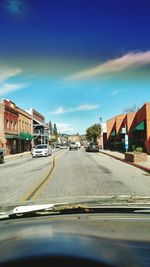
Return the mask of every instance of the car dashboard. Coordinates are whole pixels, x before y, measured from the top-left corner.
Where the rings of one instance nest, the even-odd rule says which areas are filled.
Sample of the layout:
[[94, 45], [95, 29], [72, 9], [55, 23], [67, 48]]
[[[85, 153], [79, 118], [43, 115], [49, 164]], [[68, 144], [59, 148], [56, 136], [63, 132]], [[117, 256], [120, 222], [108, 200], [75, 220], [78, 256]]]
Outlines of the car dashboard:
[[150, 266], [150, 215], [148, 214], [91, 214], [67, 214], [65, 215], [58, 215], [38, 217], [12, 219], [0, 221], [0, 267], [4, 267], [16, 266], [20, 267], [37, 265], [52, 266], [58, 266], [58, 264], [62, 264], [65, 266], [90, 266], [94, 267], [99, 266]]

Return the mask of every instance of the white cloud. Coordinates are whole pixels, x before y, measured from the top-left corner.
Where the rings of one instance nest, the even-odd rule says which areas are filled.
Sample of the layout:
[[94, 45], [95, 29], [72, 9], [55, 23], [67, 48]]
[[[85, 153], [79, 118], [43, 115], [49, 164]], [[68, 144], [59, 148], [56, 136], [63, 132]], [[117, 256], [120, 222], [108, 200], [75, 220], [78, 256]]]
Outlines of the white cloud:
[[121, 57], [115, 59], [109, 60], [95, 67], [81, 71], [80, 72], [70, 76], [66, 78], [66, 81], [74, 81], [91, 78], [97, 76], [99, 76], [111, 73], [115, 73], [127, 70], [128, 69], [130, 69], [144, 66], [150, 64], [150, 51], [146, 51], [148, 52], [135, 52], [129, 53]]
[[70, 125], [72, 124], [59, 122], [58, 121], [57, 126], [58, 132], [70, 134], [73, 134], [75, 132], [74, 128]]
[[0, 69], [0, 82], [4, 82], [10, 78], [20, 74], [22, 71], [21, 69], [17, 68], [13, 69]]
[[20, 74], [23, 71], [19, 68], [0, 68], [0, 96], [4, 96], [9, 93], [13, 91], [20, 90], [28, 86], [27, 84], [23, 83], [18, 83], [20, 84], [9, 82], [8, 82], [10, 78], [14, 77]]
[[13, 91], [20, 90], [28, 86], [27, 84], [15, 84], [5, 83], [1, 86], [3, 87], [0, 87], [0, 96], [2, 96], [9, 93]]
[[114, 96], [123, 92], [123, 90], [113, 90], [112, 93], [113, 97]]
[[94, 110], [100, 107], [98, 106], [100, 105], [85, 104], [81, 105], [80, 105], [76, 107], [65, 108], [61, 106], [56, 109], [56, 110], [49, 113], [50, 114], [61, 115], [59, 114], [70, 113], [84, 111], [89, 111]]

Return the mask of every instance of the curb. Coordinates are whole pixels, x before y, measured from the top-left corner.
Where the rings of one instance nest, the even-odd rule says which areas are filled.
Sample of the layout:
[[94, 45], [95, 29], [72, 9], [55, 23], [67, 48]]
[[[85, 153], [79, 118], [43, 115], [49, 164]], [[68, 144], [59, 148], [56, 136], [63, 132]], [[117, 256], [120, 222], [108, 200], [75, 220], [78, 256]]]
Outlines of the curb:
[[120, 158], [120, 157], [115, 156], [105, 152], [100, 151], [100, 153], [102, 153], [103, 154], [114, 158], [127, 164], [131, 165], [140, 169], [150, 174], [150, 168], [145, 167], [141, 165], [138, 165], [138, 164], [126, 161], [125, 160]]
[[10, 160], [17, 159], [26, 157], [30, 156], [31, 153], [27, 154], [21, 155], [17, 155], [13, 157], [8, 157], [8, 159], [6, 155], [4, 159], [5, 160], [7, 160], [5, 161]]

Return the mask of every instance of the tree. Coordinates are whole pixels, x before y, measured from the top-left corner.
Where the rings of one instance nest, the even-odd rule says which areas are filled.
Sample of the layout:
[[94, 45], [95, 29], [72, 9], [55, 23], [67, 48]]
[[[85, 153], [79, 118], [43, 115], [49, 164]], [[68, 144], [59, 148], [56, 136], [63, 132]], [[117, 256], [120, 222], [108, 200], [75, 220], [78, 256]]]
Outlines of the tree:
[[49, 126], [51, 137], [53, 134], [53, 127], [51, 121], [49, 121]]
[[98, 137], [101, 135], [101, 125], [99, 124], [95, 124], [93, 125], [88, 128], [87, 127], [86, 134], [87, 140], [96, 142]]
[[58, 133], [56, 124], [54, 123], [53, 133], [57, 140], [58, 136]]
[[137, 112], [139, 109], [136, 104], [134, 104], [124, 109], [123, 112], [126, 113], [133, 112]]

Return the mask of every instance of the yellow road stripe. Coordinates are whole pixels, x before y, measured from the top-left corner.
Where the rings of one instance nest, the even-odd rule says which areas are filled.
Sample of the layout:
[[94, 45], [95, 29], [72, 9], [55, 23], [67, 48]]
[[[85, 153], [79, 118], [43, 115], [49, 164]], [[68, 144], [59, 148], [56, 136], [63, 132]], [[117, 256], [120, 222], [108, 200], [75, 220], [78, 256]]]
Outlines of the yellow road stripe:
[[22, 202], [28, 201], [32, 199], [33, 201], [33, 199], [37, 199], [37, 198], [46, 185], [48, 181], [49, 181], [51, 177], [56, 164], [56, 157], [62, 155], [64, 151], [63, 152], [58, 154], [53, 157], [52, 166], [50, 170], [43, 176], [42, 177], [36, 186], [34, 186], [32, 190], [26, 194], [27, 195], [22, 198]]

